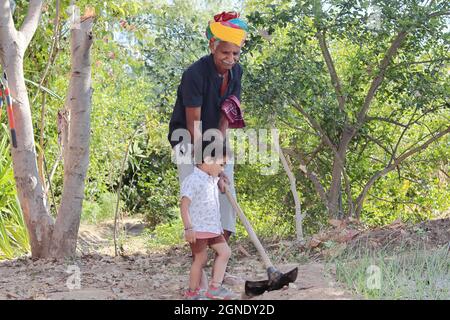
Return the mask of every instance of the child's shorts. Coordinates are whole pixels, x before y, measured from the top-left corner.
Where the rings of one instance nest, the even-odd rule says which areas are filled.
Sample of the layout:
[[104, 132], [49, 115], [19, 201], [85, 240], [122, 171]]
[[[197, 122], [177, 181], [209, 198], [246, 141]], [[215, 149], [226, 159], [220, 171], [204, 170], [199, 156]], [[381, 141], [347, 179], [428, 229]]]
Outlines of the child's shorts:
[[205, 250], [208, 246], [210, 247], [215, 244], [222, 243], [226, 242], [226, 241], [223, 235], [219, 235], [219, 236], [211, 238], [201, 239], [196, 239], [196, 243], [190, 243], [190, 245], [193, 255], [197, 254]]

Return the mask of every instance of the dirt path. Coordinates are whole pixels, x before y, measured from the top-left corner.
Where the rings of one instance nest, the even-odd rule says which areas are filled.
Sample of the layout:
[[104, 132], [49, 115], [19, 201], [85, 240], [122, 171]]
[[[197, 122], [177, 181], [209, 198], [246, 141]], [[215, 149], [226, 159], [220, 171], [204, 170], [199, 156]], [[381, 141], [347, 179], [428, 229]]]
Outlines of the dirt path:
[[[0, 261], [0, 299], [181, 299], [187, 283], [190, 262], [188, 246], [175, 247], [163, 252], [149, 252], [139, 234], [142, 230], [142, 224], [137, 221], [130, 221], [127, 229], [130, 237], [124, 247], [128, 257], [114, 257], [114, 250], [111, 240], [107, 240], [111, 230], [110, 225], [96, 226], [82, 226], [80, 233], [80, 255], [72, 261], [58, 262], [43, 260], [33, 261], [27, 257], [10, 261]], [[276, 265], [282, 271], [286, 271], [296, 266], [300, 267], [297, 281], [284, 290], [268, 292], [261, 296], [251, 299], [351, 299], [355, 298], [337, 285], [335, 281], [324, 272], [324, 265], [318, 262], [311, 262], [304, 264], [293, 263]], [[243, 245], [236, 245], [233, 254], [228, 271], [239, 279], [231, 287], [237, 292], [243, 292], [244, 279], [260, 280], [268, 278], [261, 264], [253, 255], [248, 256]]]

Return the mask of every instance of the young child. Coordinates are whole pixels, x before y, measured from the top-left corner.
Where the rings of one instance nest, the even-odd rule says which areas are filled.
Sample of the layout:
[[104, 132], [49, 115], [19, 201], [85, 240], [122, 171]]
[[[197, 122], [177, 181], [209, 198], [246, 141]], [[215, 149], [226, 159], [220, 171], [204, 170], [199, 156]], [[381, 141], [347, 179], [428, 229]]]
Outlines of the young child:
[[[185, 240], [189, 242], [192, 251], [193, 261], [190, 271], [189, 288], [185, 294], [186, 298], [195, 300], [204, 298], [229, 300], [237, 298], [235, 294], [222, 286], [222, 283], [227, 265], [231, 254], [231, 251], [223, 235], [223, 230], [221, 225], [218, 193], [220, 192], [217, 185], [219, 179], [218, 176], [223, 170], [226, 160], [226, 151], [220, 148], [219, 152], [210, 156], [202, 156], [203, 162], [195, 167], [193, 172], [183, 181], [181, 188], [181, 200], [180, 205], [181, 215], [184, 226], [184, 234]], [[208, 246], [216, 252], [216, 255], [213, 266], [212, 275], [208, 288], [204, 294], [200, 291], [200, 285], [203, 267], [207, 264], [207, 248]]]

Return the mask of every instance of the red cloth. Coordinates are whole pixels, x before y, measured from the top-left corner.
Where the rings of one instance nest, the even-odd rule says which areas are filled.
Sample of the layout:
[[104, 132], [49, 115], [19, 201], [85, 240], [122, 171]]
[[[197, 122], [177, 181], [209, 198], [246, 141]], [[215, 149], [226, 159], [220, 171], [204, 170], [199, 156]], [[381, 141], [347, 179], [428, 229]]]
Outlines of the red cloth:
[[215, 22], [222, 22], [237, 18], [239, 18], [239, 13], [235, 12], [225, 12], [224, 10], [224, 12], [217, 14], [214, 17]]
[[245, 127], [245, 124], [240, 107], [240, 102], [239, 100], [236, 96], [232, 95], [227, 98], [226, 98], [222, 104], [221, 108], [222, 112], [227, 119], [228, 121], [228, 127], [231, 128], [241, 128]]

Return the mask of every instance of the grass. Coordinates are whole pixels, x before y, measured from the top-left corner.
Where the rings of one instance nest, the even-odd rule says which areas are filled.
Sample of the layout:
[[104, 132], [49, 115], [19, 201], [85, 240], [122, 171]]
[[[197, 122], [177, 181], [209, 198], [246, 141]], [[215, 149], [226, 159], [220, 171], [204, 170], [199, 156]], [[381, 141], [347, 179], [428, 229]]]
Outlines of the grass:
[[15, 199], [15, 202], [10, 203], [6, 208], [2, 208], [0, 215], [0, 260], [5, 259], [12, 259], [30, 252], [31, 248], [30, 249], [28, 234], [23, 218], [18, 199]]
[[419, 246], [414, 249], [403, 247], [395, 251], [382, 250], [373, 252], [368, 250], [347, 251], [336, 258], [328, 262], [328, 267], [335, 267], [336, 277], [338, 281], [342, 283], [356, 294], [367, 299], [422, 300], [445, 300], [450, 299], [450, 270], [449, 245], [431, 250]]
[[9, 152], [9, 138], [8, 133], [2, 125], [0, 129], [3, 135], [0, 139], [0, 260], [5, 259], [11, 259], [27, 253], [30, 251], [29, 239], [19, 202], [17, 198], [11, 159]]

